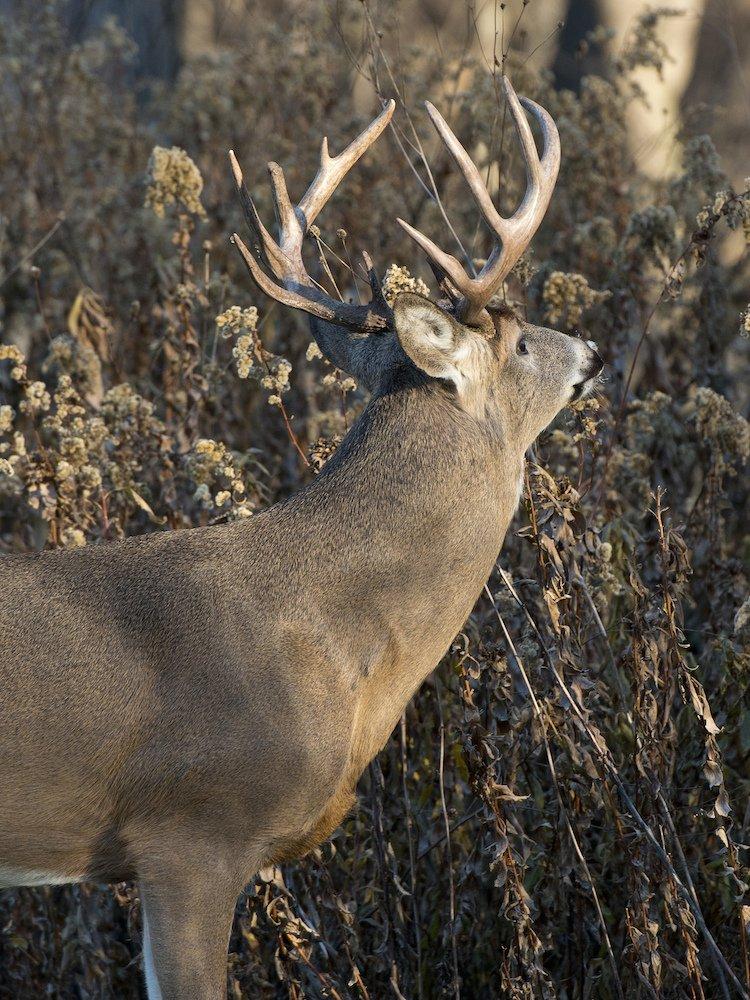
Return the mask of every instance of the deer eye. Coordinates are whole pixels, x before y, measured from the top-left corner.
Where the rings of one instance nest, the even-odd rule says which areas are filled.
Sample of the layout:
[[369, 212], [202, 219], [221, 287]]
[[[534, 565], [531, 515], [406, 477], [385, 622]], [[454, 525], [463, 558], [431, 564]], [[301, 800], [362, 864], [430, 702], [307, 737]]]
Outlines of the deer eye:
[[517, 348], [517, 352], [522, 355], [528, 354], [528, 348], [527, 343], [525, 339], [521, 339], [518, 343]]

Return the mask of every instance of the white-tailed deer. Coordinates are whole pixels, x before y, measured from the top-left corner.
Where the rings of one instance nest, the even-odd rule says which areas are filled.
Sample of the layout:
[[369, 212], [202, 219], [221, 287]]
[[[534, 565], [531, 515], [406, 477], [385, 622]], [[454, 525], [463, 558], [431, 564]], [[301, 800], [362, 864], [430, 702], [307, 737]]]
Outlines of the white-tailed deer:
[[280, 234], [276, 242], [260, 221], [234, 156], [231, 161], [256, 248], [233, 237], [255, 281], [268, 296], [312, 315], [313, 334], [325, 356], [371, 391], [367, 409], [319, 476], [299, 493], [244, 522], [133, 538], [119, 543], [3, 559], [0, 598], [0, 883], [11, 885], [138, 879], [143, 907], [145, 972], [150, 1000], [216, 1000], [225, 996], [227, 945], [237, 896], [260, 867], [298, 857], [329, 835], [351, 807], [358, 777], [386, 741], [412, 695], [441, 658], [462, 626], [492, 569], [519, 499], [525, 450], [558, 411], [589, 388], [603, 364], [592, 346], [561, 333], [528, 325], [492, 299], [542, 221], [559, 166], [559, 138], [551, 117], [533, 101], [520, 99], [542, 127], [541, 157], [518, 99], [507, 81], [506, 92], [527, 166], [527, 192], [520, 207], [509, 220], [498, 215], [474, 164], [438, 112], [428, 104], [429, 115], [464, 176], [498, 243], [478, 277], [469, 277], [457, 261], [407, 224], [400, 223], [429, 256], [451, 305], [443, 308], [415, 294], [402, 294], [390, 311], [368, 260], [373, 299], [367, 306], [337, 302], [315, 286], [302, 261], [303, 238], [341, 179], [390, 121], [393, 103], [339, 156], [331, 158], [324, 140], [319, 172], [296, 208], [289, 201], [282, 170], [269, 165]]

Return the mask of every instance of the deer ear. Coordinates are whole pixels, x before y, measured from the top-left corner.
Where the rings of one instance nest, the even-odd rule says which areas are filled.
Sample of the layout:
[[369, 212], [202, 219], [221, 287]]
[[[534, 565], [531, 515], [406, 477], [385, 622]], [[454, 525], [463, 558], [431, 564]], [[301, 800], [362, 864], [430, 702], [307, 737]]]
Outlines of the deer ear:
[[397, 296], [393, 307], [396, 333], [403, 350], [417, 367], [430, 376], [451, 381], [458, 387], [464, 377], [460, 369], [460, 361], [465, 354], [464, 344], [466, 332], [457, 320], [430, 300], [414, 293], [404, 292]]

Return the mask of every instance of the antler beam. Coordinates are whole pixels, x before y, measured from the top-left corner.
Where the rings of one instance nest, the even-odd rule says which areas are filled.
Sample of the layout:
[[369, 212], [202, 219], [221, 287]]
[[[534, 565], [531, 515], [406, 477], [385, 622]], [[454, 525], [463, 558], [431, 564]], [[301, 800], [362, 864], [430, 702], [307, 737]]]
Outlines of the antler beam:
[[[254, 281], [265, 294], [281, 303], [360, 333], [382, 331], [392, 324], [392, 313], [379, 291], [380, 285], [371, 262], [366, 256], [365, 264], [373, 294], [372, 302], [364, 305], [340, 302], [317, 287], [305, 268], [302, 256], [303, 241], [311, 226], [346, 174], [382, 133], [390, 121], [396, 104], [390, 99], [375, 120], [338, 156], [330, 157], [327, 138], [322, 139], [319, 170], [297, 206], [293, 206], [288, 193], [282, 168], [274, 162], [268, 164], [279, 236], [275, 241], [260, 219], [255, 204], [244, 183], [242, 171], [232, 150], [228, 155], [248, 226], [254, 237], [256, 254], [250, 250], [235, 232], [232, 237]], [[263, 268], [263, 263], [271, 271], [273, 278]]]
[[[553, 119], [545, 109], [527, 98], [517, 96], [507, 77], [503, 77], [504, 89], [515, 124], [526, 166], [527, 186], [523, 201], [511, 218], [507, 219], [499, 215], [476, 166], [442, 116], [431, 103], [426, 102], [426, 108], [434, 126], [465, 178], [483, 218], [498, 239], [485, 265], [475, 278], [470, 277], [456, 258], [442, 250], [430, 239], [401, 219], [396, 220], [427, 255], [433, 265], [448, 277], [461, 296], [455, 311], [462, 321], [470, 325], [479, 325], [484, 310], [528, 245], [546, 213], [554, 188], [560, 164], [560, 145], [559, 134]], [[522, 105], [535, 116], [541, 127], [543, 138], [543, 153], [539, 158], [531, 129], [522, 109]]]

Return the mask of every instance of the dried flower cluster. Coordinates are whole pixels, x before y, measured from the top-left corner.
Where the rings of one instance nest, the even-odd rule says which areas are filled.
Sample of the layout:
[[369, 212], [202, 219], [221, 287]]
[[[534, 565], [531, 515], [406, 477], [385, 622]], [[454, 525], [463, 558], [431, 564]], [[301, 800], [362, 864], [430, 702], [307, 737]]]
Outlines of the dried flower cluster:
[[206, 214], [200, 200], [203, 185], [203, 179], [196, 165], [185, 151], [175, 146], [169, 149], [156, 145], [151, 154], [148, 165], [148, 185], [145, 201], [146, 207], [150, 207], [159, 218], [164, 218], [166, 210], [169, 206], [175, 205], [190, 214], [201, 217]]
[[276, 356], [263, 347], [257, 330], [258, 312], [256, 306], [243, 309], [237, 306], [232, 306], [217, 317], [216, 323], [223, 337], [236, 337], [232, 351], [238, 376], [242, 379], [253, 378], [265, 389], [269, 392], [268, 401], [270, 405], [280, 406], [282, 395], [290, 390], [289, 376], [292, 370], [291, 364], [284, 358]]
[[232, 517], [239, 518], [248, 517], [252, 512], [248, 499], [246, 486], [235, 465], [235, 460], [225, 444], [209, 439], [199, 439], [195, 444], [187, 462], [187, 469], [197, 486], [193, 499], [199, 502], [203, 508], [208, 510], [230, 508]]
[[545, 308], [545, 319], [550, 325], [565, 328], [575, 328], [582, 320], [584, 313], [595, 305], [605, 300], [612, 294], [607, 291], [596, 291], [590, 287], [586, 278], [582, 274], [554, 271], [546, 278], [542, 291], [542, 298]]
[[383, 294], [387, 302], [392, 305], [398, 295], [403, 292], [410, 292], [429, 297], [430, 289], [422, 279], [411, 275], [407, 268], [392, 263], [386, 270], [382, 285]]

